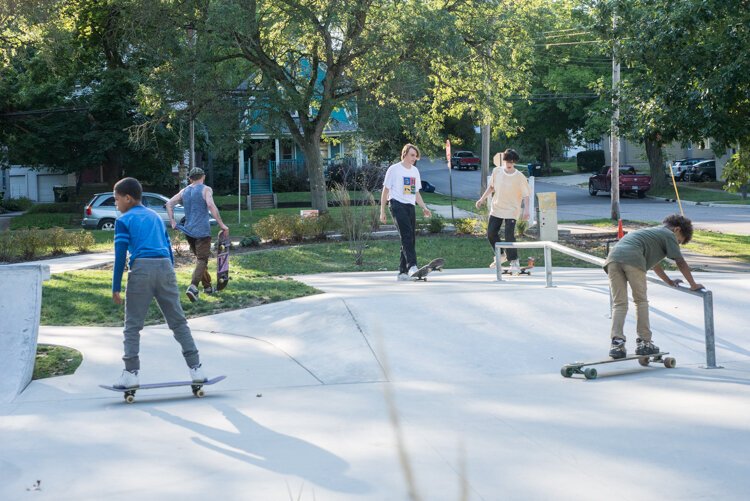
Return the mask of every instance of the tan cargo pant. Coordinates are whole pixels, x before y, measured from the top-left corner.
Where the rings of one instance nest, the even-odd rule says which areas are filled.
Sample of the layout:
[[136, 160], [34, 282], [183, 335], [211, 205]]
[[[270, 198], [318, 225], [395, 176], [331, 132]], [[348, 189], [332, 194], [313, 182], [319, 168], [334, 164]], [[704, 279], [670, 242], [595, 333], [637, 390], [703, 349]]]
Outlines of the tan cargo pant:
[[211, 237], [195, 238], [188, 236], [186, 238], [189, 244], [191, 252], [196, 256], [196, 266], [192, 275], [191, 284], [196, 286], [202, 282], [203, 286], [207, 287], [211, 286], [211, 277], [208, 271], [208, 260], [211, 254]]
[[613, 302], [612, 315], [611, 338], [618, 337], [626, 339], [623, 330], [628, 308], [627, 286], [630, 285], [633, 299], [636, 306], [636, 330], [638, 337], [645, 341], [650, 341], [652, 337], [649, 320], [646, 272], [634, 266], [616, 262], [612, 262], [607, 266], [607, 270]]

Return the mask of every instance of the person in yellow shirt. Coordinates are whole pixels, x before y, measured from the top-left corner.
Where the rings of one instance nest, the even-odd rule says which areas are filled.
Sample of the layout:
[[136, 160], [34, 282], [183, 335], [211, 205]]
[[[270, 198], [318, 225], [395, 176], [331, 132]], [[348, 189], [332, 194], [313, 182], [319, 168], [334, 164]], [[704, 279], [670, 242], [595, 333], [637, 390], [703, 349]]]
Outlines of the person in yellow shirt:
[[[520, 171], [515, 168], [515, 164], [519, 159], [518, 153], [512, 149], [506, 149], [500, 156], [500, 163], [493, 171], [487, 189], [476, 203], [478, 209], [491, 194], [492, 200], [487, 232], [488, 239], [494, 255], [496, 243], [500, 241], [499, 234], [504, 223], [505, 224], [504, 241], [511, 242], [515, 241], [515, 228], [517, 219], [527, 220], [529, 216], [529, 198], [530, 192], [527, 179]], [[510, 262], [510, 272], [516, 276], [521, 270], [516, 249], [510, 248], [505, 251], [506, 257]], [[495, 267], [494, 259], [489, 267]]]

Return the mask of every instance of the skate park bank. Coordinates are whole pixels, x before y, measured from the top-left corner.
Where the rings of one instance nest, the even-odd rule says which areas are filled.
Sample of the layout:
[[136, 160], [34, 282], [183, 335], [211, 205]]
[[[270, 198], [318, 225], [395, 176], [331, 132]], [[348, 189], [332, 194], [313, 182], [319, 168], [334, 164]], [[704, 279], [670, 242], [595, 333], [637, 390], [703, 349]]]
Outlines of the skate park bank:
[[[183, 499], [189, 496], [221, 496], [226, 499], [407, 499], [410, 488], [404, 471], [411, 471], [414, 490], [424, 499], [479, 499], [699, 499], [743, 499], [749, 488], [747, 448], [750, 444], [750, 342], [745, 335], [748, 286], [745, 275], [700, 273], [697, 278], [714, 292], [717, 369], [706, 369], [704, 322], [700, 299], [662, 287], [649, 287], [654, 341], [677, 359], [677, 368], [642, 367], [634, 361], [601, 367], [598, 379], [562, 378], [559, 367], [573, 361], [602, 359], [609, 348], [608, 283], [601, 269], [554, 268], [554, 287], [547, 287], [543, 271], [498, 282], [492, 270], [463, 269], [431, 274], [428, 282], [395, 282], [392, 272], [321, 274], [295, 277], [323, 294], [190, 320], [209, 376], [227, 374], [227, 380], [208, 388], [204, 399], [194, 399], [186, 389], [143, 392], [132, 406], [96, 385], [111, 382], [120, 367], [122, 334], [119, 328], [40, 327], [39, 341], [68, 345], [84, 353], [84, 362], [74, 375], [34, 381], [13, 402], [0, 404], [0, 499], [95, 499]], [[185, 371], [169, 330], [164, 325], [145, 328], [142, 338], [142, 381], [160, 381]], [[629, 352], [634, 349], [634, 320], [631, 313], [626, 324]], [[401, 450], [409, 469], [399, 460]]]

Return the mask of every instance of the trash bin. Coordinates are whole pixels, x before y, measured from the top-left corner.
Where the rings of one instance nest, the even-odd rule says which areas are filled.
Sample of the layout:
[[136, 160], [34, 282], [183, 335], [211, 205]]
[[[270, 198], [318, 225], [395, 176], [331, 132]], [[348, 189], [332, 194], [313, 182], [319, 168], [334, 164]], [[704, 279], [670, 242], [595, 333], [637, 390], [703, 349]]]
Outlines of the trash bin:
[[67, 186], [55, 185], [53, 186], [54, 200], [56, 202], [68, 202], [68, 191]]
[[540, 163], [529, 163], [527, 166], [529, 176], [535, 176], [537, 177], [542, 176], [542, 164]]

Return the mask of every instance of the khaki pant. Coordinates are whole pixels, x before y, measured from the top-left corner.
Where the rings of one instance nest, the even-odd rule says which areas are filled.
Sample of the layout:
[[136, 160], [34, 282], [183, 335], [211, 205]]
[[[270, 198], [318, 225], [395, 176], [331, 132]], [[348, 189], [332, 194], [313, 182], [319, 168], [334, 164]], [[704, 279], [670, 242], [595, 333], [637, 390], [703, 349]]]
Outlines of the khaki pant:
[[211, 247], [211, 237], [195, 238], [186, 236], [191, 251], [197, 258], [196, 266], [192, 275], [191, 284], [197, 286], [201, 281], [204, 287], [211, 287], [211, 277], [208, 271], [208, 260], [211, 254], [210, 245]]
[[628, 308], [627, 286], [630, 285], [633, 299], [636, 306], [636, 330], [638, 337], [645, 341], [651, 341], [652, 333], [650, 328], [647, 292], [647, 285], [646, 272], [634, 266], [616, 262], [612, 262], [607, 265], [607, 270], [613, 302], [611, 336], [626, 339], [623, 330]]

